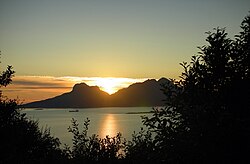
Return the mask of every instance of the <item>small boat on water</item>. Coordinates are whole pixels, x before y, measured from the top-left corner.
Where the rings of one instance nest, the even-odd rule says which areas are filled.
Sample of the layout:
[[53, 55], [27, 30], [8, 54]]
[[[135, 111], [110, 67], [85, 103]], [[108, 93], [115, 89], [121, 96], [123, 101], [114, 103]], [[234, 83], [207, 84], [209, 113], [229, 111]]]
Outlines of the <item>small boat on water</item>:
[[77, 109], [73, 110], [69, 110], [69, 112], [79, 112], [79, 110]]

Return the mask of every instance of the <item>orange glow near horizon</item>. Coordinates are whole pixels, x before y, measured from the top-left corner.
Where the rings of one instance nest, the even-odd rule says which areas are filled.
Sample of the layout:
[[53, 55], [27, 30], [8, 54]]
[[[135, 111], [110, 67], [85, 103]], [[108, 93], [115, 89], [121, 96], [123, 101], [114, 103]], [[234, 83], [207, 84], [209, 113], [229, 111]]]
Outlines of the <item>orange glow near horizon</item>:
[[103, 77], [83, 77], [65, 76], [61, 77], [45, 76], [15, 76], [13, 79], [13, 83], [5, 88], [1, 88], [3, 91], [4, 96], [6, 96], [11, 99], [19, 99], [22, 103], [26, 103], [36, 101], [42, 100], [60, 95], [61, 94], [71, 91], [73, 86], [78, 83], [85, 83], [90, 86], [98, 86], [102, 90], [108, 93], [108, 94], [112, 94], [123, 88], [125, 88], [134, 83], [138, 82], [142, 82], [148, 79], [144, 78], [138, 79], [133, 78], [129, 78]]
[[64, 77], [71, 81], [73, 81], [77, 83], [83, 82], [90, 86], [97, 86], [103, 91], [111, 95], [112, 94], [123, 88], [125, 88], [134, 83], [138, 82], [142, 82], [148, 79], [144, 78], [140, 79], [127, 78], [123, 78], [119, 77], [120, 78], [112, 77], [84, 77], [86, 78], [78, 77]]

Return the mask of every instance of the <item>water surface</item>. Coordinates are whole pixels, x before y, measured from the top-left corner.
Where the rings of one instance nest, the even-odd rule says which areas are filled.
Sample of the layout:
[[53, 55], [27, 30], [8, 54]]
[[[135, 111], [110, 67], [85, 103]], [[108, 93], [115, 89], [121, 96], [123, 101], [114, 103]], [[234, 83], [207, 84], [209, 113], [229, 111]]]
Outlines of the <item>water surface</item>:
[[[24, 109], [22, 112], [26, 113], [29, 118], [40, 121], [39, 122], [40, 129], [41, 128], [49, 127], [53, 136], [58, 137], [63, 144], [72, 145], [72, 134], [68, 132], [68, 127], [71, 126], [71, 122], [72, 118], [77, 119], [80, 125], [80, 129], [83, 125], [83, 121], [87, 118], [91, 119], [90, 120], [90, 124], [88, 132], [89, 135], [98, 134], [100, 138], [104, 138], [107, 135], [111, 136], [115, 136], [119, 132], [121, 132], [123, 137], [130, 140], [131, 136], [134, 131], [138, 132], [142, 126], [145, 128], [142, 124], [141, 116], [144, 115], [149, 116], [153, 114], [147, 112], [153, 111], [151, 107], [110, 107], [108, 108], [95, 108], [73, 109], [55, 109], [57, 108], [49, 109]], [[68, 111], [78, 110], [78, 112], [70, 112]]]

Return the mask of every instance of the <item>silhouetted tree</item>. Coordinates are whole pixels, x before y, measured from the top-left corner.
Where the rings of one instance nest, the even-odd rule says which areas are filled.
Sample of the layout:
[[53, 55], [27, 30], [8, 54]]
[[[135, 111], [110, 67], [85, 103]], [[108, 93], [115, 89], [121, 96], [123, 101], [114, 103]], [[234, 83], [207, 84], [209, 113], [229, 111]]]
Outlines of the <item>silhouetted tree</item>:
[[190, 64], [183, 62], [181, 64], [184, 69], [180, 81], [173, 81], [163, 86], [163, 90], [166, 96], [166, 107], [155, 111], [152, 118], [145, 117], [143, 121], [155, 134], [155, 145], [161, 155], [159, 158], [170, 163], [192, 163], [196, 162], [203, 163], [245, 163], [249, 162], [248, 155], [250, 148], [250, 115], [250, 103], [249, 99], [250, 89], [249, 73], [250, 25], [250, 16], [246, 16], [241, 25], [242, 31], [234, 40], [229, 39], [224, 29], [217, 28], [214, 32], [207, 32], [208, 36], [206, 40], [209, 44], [198, 48], [200, 49], [199, 54], [192, 57]]
[[118, 133], [115, 137], [111, 137], [107, 136], [106, 137], [102, 139], [97, 136], [99, 135], [93, 134], [92, 136], [88, 136], [88, 128], [90, 120], [87, 118], [84, 122], [83, 127], [81, 132], [79, 129], [79, 125], [75, 119], [72, 119], [72, 127], [67, 128], [73, 135], [73, 140], [72, 138], [73, 144], [72, 148], [71, 150], [68, 146], [67, 150], [72, 162], [75, 163], [81, 163], [85, 162], [90, 163], [113, 163], [122, 162], [123, 157], [122, 150], [124, 148], [124, 144], [120, 133]]
[[159, 159], [157, 158], [155, 158], [155, 145], [153, 140], [152, 133], [149, 131], [143, 130], [143, 128], [140, 129], [142, 130], [137, 133], [135, 131], [132, 135], [132, 140], [125, 143], [125, 148], [126, 160], [130, 163], [139, 163], [143, 161], [151, 162], [155, 162]]
[[[24, 114], [20, 113], [18, 106], [17, 100], [12, 100], [5, 97], [1, 93], [0, 98], [0, 159], [0, 163], [40, 163], [53, 162], [62, 163], [67, 162], [66, 157], [63, 152], [59, 147], [60, 143], [58, 138], [55, 138], [51, 136], [49, 129], [45, 128], [43, 131], [39, 129], [37, 121], [29, 120]], [[11, 83], [14, 72], [11, 66], [8, 66], [6, 71], [3, 71], [0, 76], [0, 87], [6, 86]]]

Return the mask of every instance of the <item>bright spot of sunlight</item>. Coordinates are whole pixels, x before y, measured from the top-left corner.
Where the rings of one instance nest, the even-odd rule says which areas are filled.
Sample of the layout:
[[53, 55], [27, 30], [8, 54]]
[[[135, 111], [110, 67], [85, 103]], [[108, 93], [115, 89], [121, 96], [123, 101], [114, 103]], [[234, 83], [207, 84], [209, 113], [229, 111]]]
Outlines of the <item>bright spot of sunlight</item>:
[[101, 78], [96, 80], [96, 85], [100, 87], [100, 89], [108, 93], [108, 94], [112, 94], [116, 92], [117, 90], [121, 88], [120, 85], [122, 81], [120, 80], [122, 79], [112, 78]]
[[101, 129], [100, 136], [103, 138], [108, 135], [108, 136], [113, 137], [118, 133], [118, 131], [116, 125], [116, 121], [113, 115], [112, 114], [108, 114], [103, 121]]
[[90, 86], [97, 86], [102, 90], [108, 93], [108, 94], [112, 94], [116, 92], [120, 89], [125, 88], [134, 83], [138, 82], [142, 82], [146, 80], [147, 79], [141, 79], [125, 78], [107, 77], [63, 77], [63, 79], [67, 79], [68, 80], [73, 81], [76, 83], [84, 82], [85, 83]]

